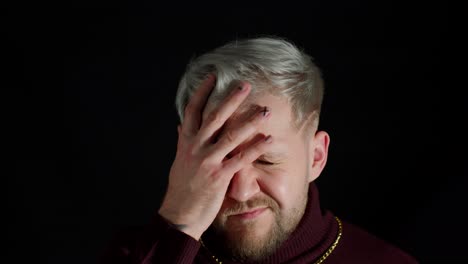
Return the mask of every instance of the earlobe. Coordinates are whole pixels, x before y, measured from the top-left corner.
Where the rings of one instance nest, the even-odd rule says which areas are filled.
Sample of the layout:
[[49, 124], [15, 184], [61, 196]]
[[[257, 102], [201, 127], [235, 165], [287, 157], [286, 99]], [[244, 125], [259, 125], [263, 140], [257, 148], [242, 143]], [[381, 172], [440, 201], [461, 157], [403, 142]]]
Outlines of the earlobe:
[[315, 135], [313, 139], [312, 146], [310, 147], [314, 148], [311, 150], [312, 156], [312, 161], [309, 181], [312, 181], [319, 177], [325, 166], [327, 161], [328, 153], [328, 149], [330, 141], [330, 136], [324, 131], [318, 131]]

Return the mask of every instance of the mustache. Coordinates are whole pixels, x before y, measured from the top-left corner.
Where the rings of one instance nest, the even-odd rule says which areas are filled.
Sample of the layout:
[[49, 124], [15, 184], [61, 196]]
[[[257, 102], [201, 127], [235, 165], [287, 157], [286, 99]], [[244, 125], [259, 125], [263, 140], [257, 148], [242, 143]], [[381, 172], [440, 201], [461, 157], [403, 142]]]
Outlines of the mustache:
[[245, 202], [238, 202], [229, 207], [225, 209], [223, 214], [226, 216], [234, 215], [242, 213], [248, 211], [250, 211], [256, 208], [270, 207], [275, 213], [279, 207], [277, 203], [271, 198], [267, 197], [261, 197], [255, 199], [249, 200]]

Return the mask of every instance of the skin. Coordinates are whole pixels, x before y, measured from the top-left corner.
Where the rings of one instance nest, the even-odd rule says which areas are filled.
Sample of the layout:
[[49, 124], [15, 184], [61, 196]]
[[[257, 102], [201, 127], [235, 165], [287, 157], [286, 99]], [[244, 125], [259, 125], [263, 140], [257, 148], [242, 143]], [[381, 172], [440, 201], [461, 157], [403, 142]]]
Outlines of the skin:
[[[215, 77], [211, 74], [197, 90], [186, 107], [184, 122], [178, 127], [179, 135], [177, 154], [170, 172], [168, 189], [159, 212], [161, 216], [176, 226], [183, 232], [197, 240], [210, 228], [214, 236], [218, 238], [224, 253], [239, 260], [258, 260], [270, 255], [289, 235], [295, 228], [302, 217], [307, 201], [308, 184], [319, 176], [326, 163], [328, 151], [329, 137], [326, 132], [313, 129], [312, 133], [303, 126], [299, 130], [293, 127], [291, 106], [285, 98], [274, 96], [268, 93], [249, 98], [250, 87], [249, 83], [241, 83], [225, 101], [217, 106], [206, 105], [207, 98], [215, 82]], [[241, 218], [239, 214], [260, 208], [266, 209], [255, 218], [249, 219]], [[309, 131], [306, 136], [303, 131]]]

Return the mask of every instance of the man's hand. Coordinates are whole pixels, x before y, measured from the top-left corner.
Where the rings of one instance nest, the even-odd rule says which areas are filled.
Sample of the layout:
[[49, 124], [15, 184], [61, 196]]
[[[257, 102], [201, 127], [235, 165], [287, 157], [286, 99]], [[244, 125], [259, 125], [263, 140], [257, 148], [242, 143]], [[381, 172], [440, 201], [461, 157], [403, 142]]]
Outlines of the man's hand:
[[215, 83], [215, 76], [209, 75], [196, 91], [185, 109], [183, 123], [178, 128], [179, 136], [176, 156], [170, 171], [168, 189], [164, 198], [159, 214], [177, 227], [183, 232], [198, 240], [213, 222], [221, 207], [230, 182], [234, 174], [246, 165], [252, 163], [265, 151], [267, 146], [271, 141], [271, 137], [258, 137], [256, 142], [229, 159], [225, 157], [244, 141], [255, 135], [259, 126], [270, 116], [270, 111], [266, 108], [256, 114], [247, 122], [238, 127], [225, 132], [218, 140], [214, 142], [215, 133], [219, 131], [248, 95], [251, 87], [248, 83], [241, 83], [219, 107], [211, 112], [206, 120], [202, 121], [202, 113], [209, 95]]

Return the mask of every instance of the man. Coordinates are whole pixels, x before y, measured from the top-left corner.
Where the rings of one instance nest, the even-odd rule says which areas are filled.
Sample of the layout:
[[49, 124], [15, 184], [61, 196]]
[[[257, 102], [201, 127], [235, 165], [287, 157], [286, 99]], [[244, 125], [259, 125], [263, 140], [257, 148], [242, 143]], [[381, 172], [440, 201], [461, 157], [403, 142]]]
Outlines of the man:
[[417, 263], [413, 258], [395, 247], [336, 217], [329, 210], [322, 214], [319, 203], [318, 191], [314, 181], [321, 173], [326, 163], [330, 138], [326, 132], [317, 130], [323, 93], [323, 83], [319, 71], [310, 57], [285, 40], [277, 38], [256, 38], [232, 42], [199, 57], [191, 62], [180, 82], [176, 100], [176, 104], [181, 123], [178, 127], [179, 136], [176, 156], [170, 171], [168, 189], [161, 206], [151, 223], [143, 229], [119, 236], [104, 258], [107, 263], [358, 263]]

